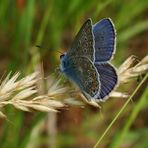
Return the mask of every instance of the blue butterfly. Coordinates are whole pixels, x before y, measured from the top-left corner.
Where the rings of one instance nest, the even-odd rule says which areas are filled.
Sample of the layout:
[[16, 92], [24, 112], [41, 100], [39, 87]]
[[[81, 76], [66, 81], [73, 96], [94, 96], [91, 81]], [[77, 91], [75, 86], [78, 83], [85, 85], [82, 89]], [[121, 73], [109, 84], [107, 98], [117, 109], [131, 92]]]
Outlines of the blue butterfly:
[[70, 49], [64, 54], [60, 56], [61, 61], [60, 66], [60, 71], [64, 73], [68, 78], [77, 84], [83, 94], [89, 101], [93, 99], [98, 102], [99, 101], [103, 101], [108, 98], [109, 93], [114, 89], [117, 84], [118, 78], [115, 68], [109, 63], [112, 57], [115, 52], [115, 38], [116, 40], [115, 33], [115, 29], [111, 19], [107, 18], [108, 19], [103, 19], [95, 24], [96, 25], [92, 25], [92, 23], [91, 19], [89, 19], [85, 22], [76, 36], [72, 44]]

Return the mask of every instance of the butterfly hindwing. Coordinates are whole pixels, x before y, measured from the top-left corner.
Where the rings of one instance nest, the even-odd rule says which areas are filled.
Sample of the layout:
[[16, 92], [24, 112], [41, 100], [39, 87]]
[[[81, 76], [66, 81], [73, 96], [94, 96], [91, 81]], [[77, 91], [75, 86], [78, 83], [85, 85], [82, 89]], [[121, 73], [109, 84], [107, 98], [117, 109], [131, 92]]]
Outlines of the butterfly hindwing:
[[75, 38], [70, 49], [67, 53], [69, 56], [75, 56], [79, 55], [80, 56], [84, 56], [84, 55], [92, 61], [94, 61], [94, 41], [92, 29], [92, 24], [91, 19], [88, 19], [83, 25], [78, 33]]
[[102, 19], [102, 20], [98, 22], [94, 25], [93, 26], [93, 31], [95, 42], [95, 62], [105, 62], [110, 60], [115, 51], [114, 52], [115, 48], [114, 50], [115, 42], [115, 31], [112, 21], [109, 19]]
[[99, 73], [100, 79], [100, 94], [98, 98], [99, 100], [103, 100], [105, 97], [109, 95], [109, 94], [114, 88], [117, 84], [118, 79], [116, 71], [112, 65], [108, 63], [105, 63], [101, 64], [95, 64], [96, 69], [97, 67], [97, 72]]
[[99, 92], [100, 88], [100, 86], [99, 77], [95, 67], [91, 61], [86, 57], [72, 57], [70, 60], [71, 64], [70, 68], [65, 71], [65, 74], [73, 81], [77, 84], [85, 96], [87, 96], [87, 99], [92, 98], [98, 97]]

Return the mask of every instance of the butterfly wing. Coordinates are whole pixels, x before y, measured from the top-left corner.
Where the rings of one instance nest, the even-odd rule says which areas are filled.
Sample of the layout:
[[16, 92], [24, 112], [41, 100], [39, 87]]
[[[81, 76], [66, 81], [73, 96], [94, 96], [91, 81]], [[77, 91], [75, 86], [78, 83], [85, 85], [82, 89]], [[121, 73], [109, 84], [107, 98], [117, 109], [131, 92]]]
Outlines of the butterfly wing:
[[103, 19], [97, 23], [93, 26], [93, 31], [95, 42], [95, 62], [105, 62], [110, 60], [115, 51], [114, 52], [115, 48], [115, 31], [114, 26], [111, 20], [109, 19]]
[[114, 52], [115, 40], [115, 30], [112, 23], [110, 19], [104, 19], [101, 21], [97, 23], [92, 27], [92, 24], [90, 19], [88, 19], [84, 24], [77, 35], [70, 49], [64, 56], [64, 58], [62, 64], [62, 71], [66, 74], [68, 78], [75, 82], [79, 87], [84, 95], [85, 95], [87, 99], [95, 99], [99, 101], [103, 101], [114, 88], [116, 86], [118, 77], [117, 76], [115, 69], [107, 62], [111, 59], [112, 55], [115, 51]]
[[73, 81], [78, 85], [82, 92], [86, 97], [87, 99], [96, 98], [97, 98], [99, 94], [100, 88], [99, 76], [95, 67], [91, 61], [86, 57], [73, 57], [68, 61], [69, 65], [65, 72], [64, 72], [67, 76], [69, 78]]
[[84, 55], [92, 61], [94, 61], [94, 41], [92, 29], [92, 24], [91, 19], [88, 19], [83, 25], [78, 33], [75, 38], [70, 49], [67, 53], [68, 56], [84, 56]]
[[115, 87], [117, 85], [118, 77], [116, 71], [112, 65], [108, 63], [103, 63], [105, 64], [95, 64], [95, 68], [96, 67], [100, 77], [100, 94], [98, 98], [98, 99], [103, 101]]

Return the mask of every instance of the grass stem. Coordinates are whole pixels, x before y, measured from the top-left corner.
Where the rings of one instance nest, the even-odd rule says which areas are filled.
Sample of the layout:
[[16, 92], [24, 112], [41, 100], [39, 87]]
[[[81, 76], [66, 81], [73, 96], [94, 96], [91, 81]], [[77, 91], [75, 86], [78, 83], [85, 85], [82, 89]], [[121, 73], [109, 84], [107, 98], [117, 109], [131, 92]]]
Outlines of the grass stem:
[[145, 81], [146, 81], [148, 74], [146, 74], [146, 75], [140, 83], [135, 90], [131, 95], [128, 100], [127, 100], [123, 106], [112, 121], [106, 129], [102, 135], [94, 146], [94, 148], [97, 148], [100, 143], [105, 136], [108, 132], [112, 126], [119, 117], [128, 104], [132, 99], [136, 93]]

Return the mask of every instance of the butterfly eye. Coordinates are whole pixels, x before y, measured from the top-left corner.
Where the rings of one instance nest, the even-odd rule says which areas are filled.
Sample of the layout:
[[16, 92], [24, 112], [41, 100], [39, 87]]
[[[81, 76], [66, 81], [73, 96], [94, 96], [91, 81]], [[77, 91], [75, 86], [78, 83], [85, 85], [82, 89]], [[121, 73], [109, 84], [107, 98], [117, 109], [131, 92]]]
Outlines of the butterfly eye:
[[63, 53], [61, 56], [60, 54], [60, 59], [62, 59], [65, 55]]

